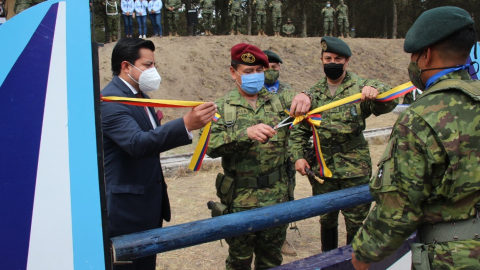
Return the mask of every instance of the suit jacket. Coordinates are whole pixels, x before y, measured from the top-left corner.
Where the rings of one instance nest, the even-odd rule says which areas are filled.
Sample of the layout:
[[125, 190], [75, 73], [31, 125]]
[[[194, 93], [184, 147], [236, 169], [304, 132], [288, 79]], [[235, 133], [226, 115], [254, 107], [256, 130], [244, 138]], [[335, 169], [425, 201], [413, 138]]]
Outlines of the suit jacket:
[[[108, 222], [110, 237], [162, 227], [163, 220], [169, 221], [171, 216], [166, 184], [164, 180], [159, 153], [173, 148], [191, 143], [182, 118], [176, 119], [161, 126], [153, 109], [149, 107], [158, 126], [154, 129], [144, 107], [107, 102], [101, 102], [105, 175], [107, 200]], [[129, 88], [119, 77], [114, 76], [113, 80], [100, 92], [104, 96], [136, 97]], [[144, 94], [145, 99], [149, 97]]]

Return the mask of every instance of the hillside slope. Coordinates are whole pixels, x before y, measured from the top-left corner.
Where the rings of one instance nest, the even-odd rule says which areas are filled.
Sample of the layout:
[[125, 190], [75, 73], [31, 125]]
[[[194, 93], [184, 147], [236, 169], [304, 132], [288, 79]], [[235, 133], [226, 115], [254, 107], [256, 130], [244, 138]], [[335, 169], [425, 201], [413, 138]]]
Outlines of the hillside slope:
[[[150, 38], [156, 45], [155, 55], [157, 68], [162, 78], [160, 89], [149, 95], [153, 98], [199, 101], [212, 101], [222, 96], [229, 90], [235, 87], [234, 83], [229, 74], [230, 56], [230, 50], [233, 45], [242, 42], [251, 43], [263, 49], [268, 49], [278, 53], [284, 62], [279, 80], [290, 83], [298, 93], [309, 88], [325, 75], [320, 62], [320, 38], [285, 38], [246, 36], [215, 36], [209, 37], [201, 36], [197, 37]], [[346, 39], [353, 52], [348, 69], [363, 77], [378, 79], [390, 85], [395, 86], [408, 81], [407, 67], [409, 62], [409, 56], [403, 52], [403, 40], [371, 39], [351, 39]], [[112, 78], [110, 66], [111, 53], [115, 43], [110, 43], [99, 49], [100, 59], [100, 70], [101, 90]], [[182, 116], [186, 109], [163, 109], [166, 121]]]

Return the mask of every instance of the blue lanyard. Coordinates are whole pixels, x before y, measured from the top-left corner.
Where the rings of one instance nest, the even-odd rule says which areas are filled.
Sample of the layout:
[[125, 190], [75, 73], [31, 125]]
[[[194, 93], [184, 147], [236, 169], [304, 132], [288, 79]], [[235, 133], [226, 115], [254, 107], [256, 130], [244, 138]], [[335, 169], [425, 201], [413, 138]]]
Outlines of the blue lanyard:
[[466, 64], [468, 65], [462, 65], [455, 67], [442, 70], [435, 74], [427, 80], [426, 89], [427, 89], [436, 81], [441, 77], [449, 73], [454, 72], [460, 70], [468, 70], [470, 64]]
[[279, 86], [279, 80], [278, 80], [273, 84], [271, 85], [265, 84], [265, 86], [269, 92], [276, 93], [277, 93]]

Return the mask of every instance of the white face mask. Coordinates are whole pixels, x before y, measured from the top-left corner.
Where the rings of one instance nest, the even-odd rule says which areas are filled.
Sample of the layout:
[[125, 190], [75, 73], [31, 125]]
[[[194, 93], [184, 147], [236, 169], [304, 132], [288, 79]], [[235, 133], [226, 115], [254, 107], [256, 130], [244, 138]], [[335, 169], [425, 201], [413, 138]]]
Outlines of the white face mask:
[[158, 89], [160, 85], [161, 81], [161, 77], [155, 67], [150, 68], [143, 71], [138, 68], [132, 64], [131, 65], [142, 73], [140, 74], [139, 78], [139, 81], [136, 81], [129, 73], [128, 75], [132, 80], [138, 84], [141, 91], [146, 92], [154, 91]]

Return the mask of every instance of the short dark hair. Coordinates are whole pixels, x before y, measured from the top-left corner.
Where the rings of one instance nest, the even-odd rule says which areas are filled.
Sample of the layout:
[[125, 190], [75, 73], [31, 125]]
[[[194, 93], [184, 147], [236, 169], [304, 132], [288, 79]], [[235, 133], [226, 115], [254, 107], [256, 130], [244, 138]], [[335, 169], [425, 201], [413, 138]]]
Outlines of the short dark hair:
[[121, 68], [121, 64], [124, 60], [132, 64], [141, 57], [139, 52], [141, 48], [145, 48], [151, 50], [152, 52], [155, 50], [155, 46], [153, 42], [149, 40], [146, 40], [138, 38], [121, 38], [117, 43], [114, 48], [112, 52], [111, 63], [111, 69], [114, 76], [119, 76]]
[[456, 59], [462, 61], [467, 59], [473, 46], [477, 41], [477, 37], [476, 32], [473, 26], [469, 26], [458, 31], [449, 36], [435, 44], [434, 46], [439, 52], [440, 57], [443, 59]]
[[234, 70], [237, 70], [239, 64], [235, 62], [232, 61], [231, 63], [231, 67], [232, 66]]

